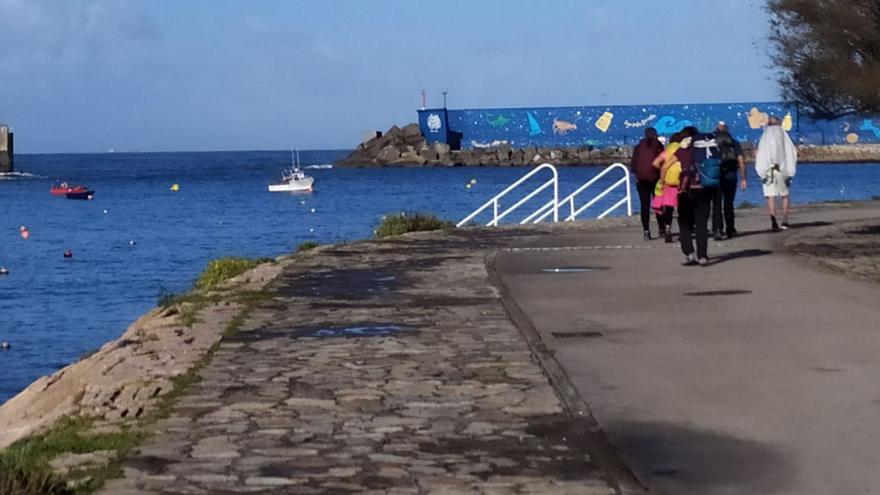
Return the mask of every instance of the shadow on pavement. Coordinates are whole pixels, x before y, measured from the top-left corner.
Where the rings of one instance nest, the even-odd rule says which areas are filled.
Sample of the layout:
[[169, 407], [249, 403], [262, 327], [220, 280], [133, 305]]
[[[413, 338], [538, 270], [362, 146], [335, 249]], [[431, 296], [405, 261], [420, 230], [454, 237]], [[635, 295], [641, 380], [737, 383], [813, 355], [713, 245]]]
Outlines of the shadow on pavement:
[[738, 438], [713, 431], [688, 428], [680, 425], [661, 423], [626, 422], [613, 424], [606, 431], [612, 431], [611, 440], [622, 456], [645, 484], [661, 493], [678, 494], [698, 494], [703, 495], [727, 493], [748, 494], [771, 493], [783, 491], [795, 482], [796, 469], [781, 451], [771, 446], [757, 442]]
[[713, 265], [744, 258], [753, 258], [773, 254], [773, 251], [758, 249], [746, 249], [744, 250], [721, 254], [711, 258], [709, 265]]

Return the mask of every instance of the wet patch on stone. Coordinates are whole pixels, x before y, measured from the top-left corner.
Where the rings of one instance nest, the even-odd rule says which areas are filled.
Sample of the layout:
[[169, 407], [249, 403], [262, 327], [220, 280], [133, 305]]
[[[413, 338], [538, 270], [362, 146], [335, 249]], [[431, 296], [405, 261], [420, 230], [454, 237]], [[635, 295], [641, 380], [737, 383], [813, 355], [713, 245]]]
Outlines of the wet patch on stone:
[[402, 274], [397, 269], [385, 267], [315, 271], [285, 276], [281, 285], [276, 291], [280, 296], [358, 300], [381, 296], [399, 289], [404, 283]]
[[386, 323], [375, 323], [371, 324], [367, 324], [337, 327], [329, 327], [303, 331], [296, 336], [303, 337], [334, 338], [337, 337], [378, 337], [394, 335], [399, 333], [411, 331], [411, 328], [399, 325]]
[[526, 434], [513, 443], [501, 437], [487, 438], [441, 438], [434, 442], [424, 442], [419, 445], [419, 451], [435, 455], [456, 455], [469, 464], [480, 468], [469, 473], [484, 480], [498, 476], [526, 476], [545, 477], [564, 481], [591, 479], [599, 475], [599, 470], [583, 447], [591, 442], [588, 431], [574, 419], [564, 419], [549, 417], [534, 418], [525, 429]]
[[284, 338], [292, 339], [303, 338], [342, 338], [386, 337], [404, 333], [410, 333], [415, 330], [408, 326], [385, 322], [365, 322], [339, 326], [330, 325], [318, 327], [296, 328], [290, 328], [286, 329], [266, 327], [253, 330], [241, 331], [224, 339], [224, 342], [235, 343], [254, 343], [266, 340]]

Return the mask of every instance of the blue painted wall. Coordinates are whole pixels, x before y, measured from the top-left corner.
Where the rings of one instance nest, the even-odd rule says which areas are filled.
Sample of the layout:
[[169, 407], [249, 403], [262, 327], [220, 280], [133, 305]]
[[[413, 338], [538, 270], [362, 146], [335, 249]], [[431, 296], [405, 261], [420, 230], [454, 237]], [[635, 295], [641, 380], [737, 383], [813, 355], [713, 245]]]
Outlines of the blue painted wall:
[[[423, 134], [429, 142], [438, 141], [446, 142], [446, 130], [462, 133], [461, 147], [467, 149], [508, 143], [517, 148], [530, 146], [545, 147], [634, 145], [641, 138], [645, 127], [654, 126], [661, 135], [668, 136], [691, 124], [706, 132], [713, 130], [718, 121], [725, 121], [736, 138], [742, 141], [758, 142], [768, 115], [777, 115], [796, 141], [806, 144], [880, 143], [880, 119], [854, 116], [830, 121], [813, 121], [799, 117], [797, 105], [785, 102], [749, 102], [743, 103], [708, 104], [555, 107], [471, 109], [427, 109], [418, 111]], [[438, 132], [427, 126], [429, 120], [436, 125], [437, 121], [431, 115], [436, 115], [443, 124], [443, 130]]]

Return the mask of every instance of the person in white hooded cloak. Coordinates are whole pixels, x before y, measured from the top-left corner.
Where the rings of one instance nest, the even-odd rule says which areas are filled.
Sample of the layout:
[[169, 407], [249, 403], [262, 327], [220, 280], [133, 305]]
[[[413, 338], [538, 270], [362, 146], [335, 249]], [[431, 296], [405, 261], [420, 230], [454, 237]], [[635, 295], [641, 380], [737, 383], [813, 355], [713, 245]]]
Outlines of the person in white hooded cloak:
[[790, 137], [781, 126], [780, 120], [776, 117], [770, 117], [761, 137], [758, 146], [755, 163], [757, 175], [761, 178], [771, 220], [771, 230], [775, 232], [780, 230], [780, 226], [777, 222], [776, 213], [776, 197], [782, 197], [782, 218], [781, 229], [789, 228], [788, 220], [790, 205], [790, 191], [791, 179], [796, 175], [797, 155], [797, 150]]

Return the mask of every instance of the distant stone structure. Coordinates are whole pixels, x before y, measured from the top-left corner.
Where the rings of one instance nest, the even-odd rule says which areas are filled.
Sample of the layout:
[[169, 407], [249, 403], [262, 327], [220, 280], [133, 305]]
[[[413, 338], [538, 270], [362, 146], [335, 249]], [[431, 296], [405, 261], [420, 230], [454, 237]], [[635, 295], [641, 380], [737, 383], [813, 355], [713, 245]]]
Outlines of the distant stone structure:
[[7, 124], [0, 124], [0, 173], [9, 173], [14, 171], [14, 144], [13, 133]]
[[[606, 165], [617, 162], [629, 163], [632, 152], [631, 145], [610, 145], [602, 147], [589, 145], [557, 147], [546, 146], [517, 148], [508, 143], [494, 143], [484, 147], [469, 149], [454, 149], [448, 144], [437, 141], [429, 143], [421, 132], [418, 124], [412, 123], [403, 127], [393, 126], [384, 133], [377, 132], [361, 144], [347, 157], [336, 164], [341, 166], [366, 167], [401, 166], [407, 167], [496, 166], [533, 166], [545, 163], [557, 165]], [[880, 162], [880, 144], [857, 144], [816, 146], [801, 144], [799, 148], [799, 162]], [[753, 160], [754, 146], [750, 140], [742, 143], [747, 160]]]

